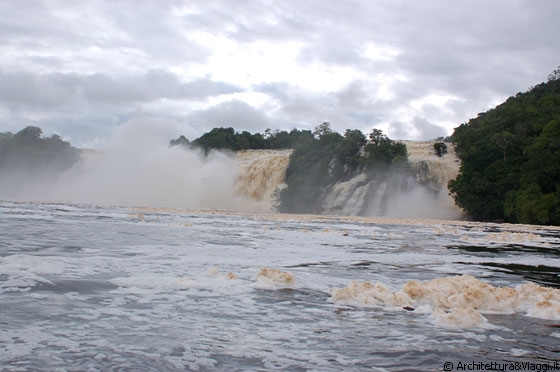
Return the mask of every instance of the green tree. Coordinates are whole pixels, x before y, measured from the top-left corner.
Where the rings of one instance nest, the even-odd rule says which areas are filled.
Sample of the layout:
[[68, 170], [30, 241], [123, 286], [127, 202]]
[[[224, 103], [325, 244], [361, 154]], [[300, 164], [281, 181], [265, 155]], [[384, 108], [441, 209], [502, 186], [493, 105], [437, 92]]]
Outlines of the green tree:
[[560, 66], [554, 70], [548, 75], [547, 80], [548, 82], [560, 79]]
[[547, 83], [538, 84], [525, 93], [518, 93], [515, 97], [511, 97], [502, 104], [456, 128], [452, 136], [456, 151], [461, 160], [460, 174], [448, 186], [457, 204], [461, 207], [473, 218], [479, 220], [502, 220], [510, 222], [560, 224], [560, 213], [558, 203], [560, 194], [560, 79], [550, 79]]
[[370, 132], [369, 137], [370, 141], [376, 146], [377, 146], [385, 142], [389, 142], [390, 141], [388, 137], [379, 129], [374, 129]]
[[324, 122], [316, 127], [315, 128], [313, 134], [316, 138], [321, 138], [321, 137], [329, 135], [333, 133], [329, 122]]
[[15, 134], [7, 133], [0, 134], [0, 178], [4, 178], [3, 185], [9, 184], [10, 178], [12, 174], [17, 173], [21, 175], [36, 176], [41, 176], [49, 178], [55, 178], [62, 172], [75, 165], [80, 159], [80, 151], [61, 139], [57, 134], [47, 138], [43, 138], [41, 129], [34, 126], [28, 126]]
[[200, 137], [196, 139], [192, 142], [193, 145], [201, 147], [206, 153], [213, 149], [221, 149], [236, 150], [237, 141], [234, 129], [231, 127], [225, 128], [221, 127], [219, 128], [213, 128], [211, 131], [204, 134]]

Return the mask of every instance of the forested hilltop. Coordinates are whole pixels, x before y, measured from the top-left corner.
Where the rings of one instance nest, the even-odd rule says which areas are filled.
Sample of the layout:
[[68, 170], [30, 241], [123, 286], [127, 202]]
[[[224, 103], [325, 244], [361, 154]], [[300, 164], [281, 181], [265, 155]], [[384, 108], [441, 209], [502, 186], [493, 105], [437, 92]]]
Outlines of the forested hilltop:
[[476, 220], [489, 221], [503, 221], [517, 223], [560, 225], [560, 67], [549, 76], [548, 81], [532, 88], [527, 92], [518, 94], [497, 107], [481, 114], [456, 128], [452, 136], [452, 140], [461, 162], [460, 174], [456, 179], [449, 182], [449, 188], [457, 204]]
[[14, 134], [8, 132], [0, 133], [0, 172], [5, 178], [7, 173], [16, 173], [19, 175], [29, 174], [38, 175], [45, 175], [55, 177], [61, 172], [73, 166], [80, 159], [80, 151], [67, 142], [62, 140], [57, 134], [50, 137], [43, 137], [41, 128], [29, 126]]

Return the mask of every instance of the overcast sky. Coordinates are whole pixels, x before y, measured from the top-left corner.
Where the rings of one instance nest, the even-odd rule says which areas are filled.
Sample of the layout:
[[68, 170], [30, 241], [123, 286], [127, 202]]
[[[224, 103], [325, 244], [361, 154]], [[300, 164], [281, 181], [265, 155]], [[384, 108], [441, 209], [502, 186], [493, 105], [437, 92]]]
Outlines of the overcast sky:
[[324, 121], [330, 121], [334, 130], [359, 129], [365, 133], [377, 127], [394, 139], [428, 139], [451, 134], [454, 127], [542, 81], [560, 64], [560, 0], [368, 0], [258, 0], [150, 1], [116, 0], [84, 1], [0, 0], [0, 132], [15, 132], [28, 125], [40, 126], [47, 135], [55, 133], [81, 147], [103, 147], [114, 131], [128, 122], [145, 118], [161, 126], [171, 136], [185, 135], [192, 140], [216, 125], [262, 133], [266, 129], [312, 129]]

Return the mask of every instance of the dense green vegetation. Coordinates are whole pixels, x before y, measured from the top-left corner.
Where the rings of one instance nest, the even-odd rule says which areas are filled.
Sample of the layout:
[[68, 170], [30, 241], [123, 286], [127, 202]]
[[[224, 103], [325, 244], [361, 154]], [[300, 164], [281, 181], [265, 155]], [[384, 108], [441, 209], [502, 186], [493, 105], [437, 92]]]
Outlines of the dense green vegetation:
[[79, 150], [73, 147], [67, 142], [62, 140], [59, 136], [55, 135], [47, 138], [42, 137], [42, 130], [37, 127], [29, 126], [14, 134], [8, 132], [4, 133], [0, 133], [0, 173], [11, 172], [33, 172], [34, 174], [41, 173], [54, 176], [60, 172], [74, 165], [79, 159]]
[[200, 137], [190, 142], [183, 136], [170, 141], [170, 146], [180, 145], [184, 147], [199, 148], [203, 149], [207, 153], [213, 149], [237, 151], [239, 150], [258, 149], [289, 149], [298, 147], [301, 144], [313, 139], [313, 135], [311, 131], [294, 129], [290, 132], [284, 131], [272, 131], [268, 128], [264, 134], [257, 133], [253, 134], [246, 131], [239, 133], [230, 127], [226, 128], [221, 127], [219, 128], [214, 128]]
[[459, 177], [449, 182], [449, 188], [453, 195], [457, 204], [476, 220], [501, 220], [515, 223], [548, 224], [560, 225], [560, 74], [549, 76], [548, 82], [537, 85], [525, 93], [520, 93], [493, 109], [481, 114], [455, 129], [452, 139], [462, 164]]

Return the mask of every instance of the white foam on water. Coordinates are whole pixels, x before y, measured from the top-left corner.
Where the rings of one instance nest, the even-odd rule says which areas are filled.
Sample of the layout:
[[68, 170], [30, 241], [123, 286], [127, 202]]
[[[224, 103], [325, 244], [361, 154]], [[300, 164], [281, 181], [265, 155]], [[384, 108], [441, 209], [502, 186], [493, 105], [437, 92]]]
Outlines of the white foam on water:
[[412, 300], [406, 293], [394, 293], [382, 284], [376, 283], [352, 281], [347, 287], [341, 288], [332, 288], [330, 292], [333, 301], [340, 304], [353, 306], [380, 307], [409, 306], [412, 304]]
[[178, 277], [151, 274], [147, 275], [115, 278], [110, 280], [110, 282], [121, 287], [145, 289], [154, 289], [162, 291], [168, 291], [195, 288], [200, 288], [201, 284], [193, 280], [186, 276]]
[[[230, 271], [222, 275], [221, 278], [222, 279], [230, 280], [231, 281], [238, 280], [238, 276], [234, 273]], [[207, 274], [211, 276], [218, 276], [220, 272], [218, 268], [214, 266], [212, 266], [207, 270]]]
[[8, 279], [0, 281], [0, 293], [5, 292], [26, 292], [41, 284], [53, 284], [45, 275], [63, 274], [65, 268], [64, 264], [58, 262], [54, 262], [50, 257], [40, 257], [23, 254], [17, 254], [0, 258], [0, 275], [5, 275]]
[[451, 312], [447, 312], [440, 308], [435, 309], [431, 316], [436, 326], [446, 328], [470, 328], [479, 327], [483, 328], [488, 325], [488, 320], [482, 315], [471, 307], [456, 307]]
[[0, 289], [0, 293], [7, 292], [26, 292], [31, 290], [31, 288], [36, 286], [40, 283], [46, 283], [50, 284], [51, 282], [45, 279], [39, 278], [35, 278], [15, 276], [11, 276], [6, 280], [1, 282]]
[[256, 281], [254, 284], [254, 288], [265, 289], [294, 288], [298, 287], [296, 281], [294, 274], [290, 272], [285, 272], [277, 269], [265, 268], [261, 268], [258, 273], [256, 277]]
[[410, 281], [403, 286], [402, 291], [408, 295], [416, 302], [430, 304], [436, 308], [449, 309], [453, 309], [461, 307], [469, 308], [470, 307], [479, 311], [507, 313], [512, 313], [516, 311], [517, 300], [517, 296], [514, 288], [506, 287], [495, 287], [487, 283], [483, 282], [470, 275], [463, 275], [461, 276], [440, 278], [425, 282], [415, 281], [417, 280]]
[[526, 355], [530, 353], [530, 351], [523, 349], [515, 348], [511, 348], [509, 352], [512, 354], [510, 355], [518, 356], [522, 356]]
[[555, 320], [560, 319], [560, 289], [548, 288], [532, 283], [523, 284], [516, 287], [499, 287], [481, 281], [471, 275], [451, 276], [423, 282], [415, 280], [409, 281], [398, 292], [392, 292], [382, 284], [365, 282], [361, 283], [354, 281], [344, 288], [332, 288], [330, 292], [332, 301], [339, 304], [363, 307], [392, 307], [417, 308], [419, 313], [427, 313], [432, 307], [433, 311], [431, 316], [436, 326], [455, 328], [488, 327], [488, 320], [481, 314], [488, 313], [497, 313], [501, 314], [522, 313], [532, 317]]
[[20, 254], [15, 254], [13, 255], [0, 258], [0, 274], [10, 275], [26, 273], [39, 274], [37, 275], [60, 274], [64, 272], [65, 268], [64, 264], [59, 260], [55, 260], [49, 257]]
[[551, 288], [547, 287], [543, 287], [533, 283], [528, 283], [515, 287], [519, 297], [520, 306], [526, 313], [526, 315], [537, 318], [556, 320], [560, 320], [560, 289]]
[[516, 232], [492, 232], [488, 233], [483, 233], [475, 236], [469, 235], [462, 235], [459, 240], [473, 244], [483, 245], [494, 244], [521, 244], [530, 246], [553, 247], [550, 243], [552, 239], [534, 233]]

